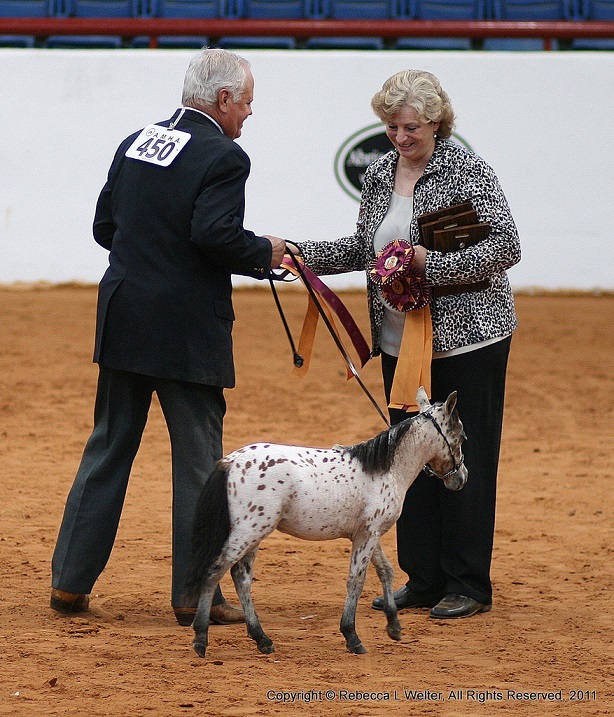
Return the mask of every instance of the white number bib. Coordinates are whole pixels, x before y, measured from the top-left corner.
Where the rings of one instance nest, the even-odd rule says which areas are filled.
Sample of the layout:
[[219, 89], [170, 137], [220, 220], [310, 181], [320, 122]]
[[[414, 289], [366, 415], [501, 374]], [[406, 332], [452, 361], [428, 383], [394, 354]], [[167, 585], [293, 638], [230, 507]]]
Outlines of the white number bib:
[[127, 157], [165, 167], [170, 165], [191, 139], [191, 135], [186, 132], [151, 124], [145, 127], [125, 153]]

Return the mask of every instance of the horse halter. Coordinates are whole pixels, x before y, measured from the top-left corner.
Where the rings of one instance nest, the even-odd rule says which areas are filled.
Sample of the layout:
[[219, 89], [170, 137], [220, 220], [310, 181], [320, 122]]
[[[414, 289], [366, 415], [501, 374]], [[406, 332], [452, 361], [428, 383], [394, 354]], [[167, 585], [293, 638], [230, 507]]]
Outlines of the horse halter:
[[453, 463], [453, 468], [443, 475], [439, 475], [427, 462], [423, 469], [428, 475], [444, 480], [450, 478], [460, 471], [464, 464], [464, 458], [463, 454], [459, 463], [457, 462], [450, 444], [447, 438], [430, 410], [427, 410], [417, 415], [421, 415], [430, 420], [444, 441], [450, 453]]

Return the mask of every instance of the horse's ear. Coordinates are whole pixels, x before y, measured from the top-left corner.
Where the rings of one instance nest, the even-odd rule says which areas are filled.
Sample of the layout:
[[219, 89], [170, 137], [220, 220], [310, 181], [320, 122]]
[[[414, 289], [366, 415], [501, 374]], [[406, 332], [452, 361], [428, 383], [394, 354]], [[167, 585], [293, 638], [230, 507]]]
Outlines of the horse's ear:
[[421, 386], [418, 390], [416, 398], [417, 405], [421, 413], [422, 412], [427, 409], [431, 405], [427, 394], [423, 386]]
[[457, 399], [457, 391], [453, 391], [448, 397], [445, 403], [445, 408], [447, 413], [450, 414], [452, 413], [456, 405]]

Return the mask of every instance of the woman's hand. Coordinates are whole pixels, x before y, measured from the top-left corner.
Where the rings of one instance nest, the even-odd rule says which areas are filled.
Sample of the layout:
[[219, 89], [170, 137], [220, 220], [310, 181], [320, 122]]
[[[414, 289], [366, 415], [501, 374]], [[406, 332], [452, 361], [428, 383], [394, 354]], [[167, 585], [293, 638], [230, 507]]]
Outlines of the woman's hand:
[[302, 253], [300, 249], [297, 245], [290, 241], [286, 241], [286, 249], [290, 251], [297, 256], [302, 256]]
[[425, 272], [426, 260], [426, 256], [427, 252], [426, 248], [420, 245], [414, 245], [415, 254], [412, 262], [413, 266], [421, 272]]

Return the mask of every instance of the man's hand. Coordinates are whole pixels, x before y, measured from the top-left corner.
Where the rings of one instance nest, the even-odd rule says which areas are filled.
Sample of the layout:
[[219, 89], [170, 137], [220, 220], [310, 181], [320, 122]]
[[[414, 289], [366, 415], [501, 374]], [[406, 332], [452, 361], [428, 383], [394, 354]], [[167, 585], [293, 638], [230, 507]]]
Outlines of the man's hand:
[[270, 235], [262, 235], [271, 242], [272, 248], [271, 269], [277, 268], [281, 263], [286, 252], [286, 245], [284, 240], [278, 237]]

